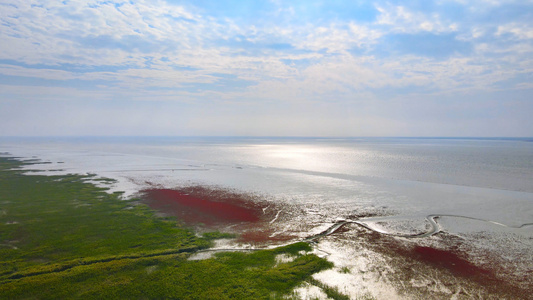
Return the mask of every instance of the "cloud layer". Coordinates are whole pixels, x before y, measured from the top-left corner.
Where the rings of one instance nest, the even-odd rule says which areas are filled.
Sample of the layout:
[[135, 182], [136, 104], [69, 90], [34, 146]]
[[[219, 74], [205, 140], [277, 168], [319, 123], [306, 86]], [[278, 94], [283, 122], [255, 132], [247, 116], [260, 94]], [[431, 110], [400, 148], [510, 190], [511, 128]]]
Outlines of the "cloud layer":
[[533, 1], [450, 0], [430, 1], [318, 1], [102, 1], [62, 1], [0, 0], [0, 135], [88, 134], [169, 135], [467, 135], [533, 136], [533, 92]]

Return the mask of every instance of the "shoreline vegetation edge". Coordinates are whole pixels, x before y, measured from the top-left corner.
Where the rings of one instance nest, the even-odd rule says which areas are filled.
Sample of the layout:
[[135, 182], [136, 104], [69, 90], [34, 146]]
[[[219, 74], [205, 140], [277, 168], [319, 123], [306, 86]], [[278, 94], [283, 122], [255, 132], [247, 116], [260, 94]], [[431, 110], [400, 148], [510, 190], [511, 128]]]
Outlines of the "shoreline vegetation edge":
[[[293, 289], [310, 281], [311, 275], [334, 266], [331, 262], [310, 253], [311, 247], [306, 243], [300, 242], [277, 248], [249, 253], [230, 252], [218, 253], [213, 258], [196, 261], [187, 260], [190, 254], [211, 247], [213, 240], [228, 236], [218, 232], [211, 232], [200, 236], [172, 217], [160, 217], [152, 210], [138, 201], [120, 200], [118, 193], [108, 194], [106, 190], [89, 182], [94, 176], [73, 175], [49, 176], [32, 174], [27, 176], [20, 168], [23, 164], [34, 164], [35, 160], [23, 162], [20, 158], [0, 157], [0, 288], [0, 298], [19, 298], [36, 297], [41, 299], [64, 298], [100, 298], [105, 297], [120, 298], [243, 299], [247, 298], [268, 299], [296, 298]], [[279, 255], [292, 257], [286, 261], [279, 261]], [[347, 299], [341, 293], [335, 299]], [[327, 293], [334, 297], [335, 288]]]

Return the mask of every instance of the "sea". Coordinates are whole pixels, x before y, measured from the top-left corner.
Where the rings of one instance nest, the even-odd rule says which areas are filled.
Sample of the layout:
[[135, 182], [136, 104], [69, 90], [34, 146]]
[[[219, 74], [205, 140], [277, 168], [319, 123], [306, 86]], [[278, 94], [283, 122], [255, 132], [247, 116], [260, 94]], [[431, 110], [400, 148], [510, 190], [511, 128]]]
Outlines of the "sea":
[[342, 217], [344, 213], [336, 208], [349, 209], [364, 206], [383, 207], [392, 215], [410, 218], [424, 218], [429, 215], [441, 214], [462, 216], [488, 220], [516, 227], [533, 221], [533, 139], [523, 138], [280, 138], [226, 137], [4, 137], [0, 139], [0, 151], [5, 155], [40, 160], [46, 164], [30, 165], [28, 169], [38, 170], [47, 174], [88, 173], [119, 180], [114, 189], [124, 191], [126, 196], [134, 194], [148, 182], [169, 188], [186, 185], [205, 185], [263, 194], [280, 201], [296, 204], [316, 203]]
[[394, 236], [427, 239], [438, 230], [459, 238], [478, 247], [508, 257], [509, 262], [520, 261], [521, 266], [517, 270], [526, 273], [533, 269], [533, 144], [533, 138], [371, 138], [217, 137], [0, 137], [0, 155], [39, 162], [25, 167], [30, 173], [54, 175], [70, 174], [89, 174], [117, 180], [109, 187], [111, 192], [121, 192], [124, 199], [136, 197], [141, 190], [152, 187], [177, 188], [198, 185], [256, 195], [258, 198], [291, 207], [294, 218], [308, 225], [286, 223], [280, 230], [294, 230], [289, 227], [298, 227], [302, 238], [317, 233], [340, 221], [360, 216], [359, 223], [372, 230]]

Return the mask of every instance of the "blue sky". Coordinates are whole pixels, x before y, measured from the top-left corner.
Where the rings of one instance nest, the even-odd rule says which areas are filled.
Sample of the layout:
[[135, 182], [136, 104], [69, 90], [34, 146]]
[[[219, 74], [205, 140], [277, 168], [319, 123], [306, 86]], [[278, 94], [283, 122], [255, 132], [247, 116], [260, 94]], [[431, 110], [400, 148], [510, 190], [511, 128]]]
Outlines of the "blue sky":
[[114, 1], [67, 0], [57, 1], [0, 0], [0, 135], [237, 135], [278, 136], [533, 136], [533, 0], [350, 1], [279, 0], [251, 1], [224, 0]]

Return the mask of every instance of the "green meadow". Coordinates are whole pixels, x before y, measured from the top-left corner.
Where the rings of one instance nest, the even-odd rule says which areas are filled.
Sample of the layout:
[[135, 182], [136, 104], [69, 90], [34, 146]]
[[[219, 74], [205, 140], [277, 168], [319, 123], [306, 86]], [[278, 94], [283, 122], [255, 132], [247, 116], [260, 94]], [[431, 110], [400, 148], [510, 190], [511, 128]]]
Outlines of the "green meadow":
[[[307, 252], [312, 249], [305, 243], [298, 243], [270, 250], [263, 250], [250, 253], [219, 253], [210, 259], [194, 261], [186, 260], [192, 253], [211, 247], [214, 239], [226, 236], [215, 232], [200, 236], [173, 218], [162, 218], [135, 199], [121, 200], [120, 195], [107, 193], [105, 188], [95, 186], [91, 181], [99, 180], [93, 176], [71, 175], [60, 176], [24, 175], [19, 167], [26, 163], [15, 159], [0, 157], [0, 299], [36, 299], [95, 298], [152, 299], [156, 298], [177, 299], [275, 299], [290, 297], [293, 289], [304, 282], [312, 282], [311, 274], [332, 267], [331, 263]], [[281, 254], [294, 257], [293, 261], [281, 263], [275, 258]]]

